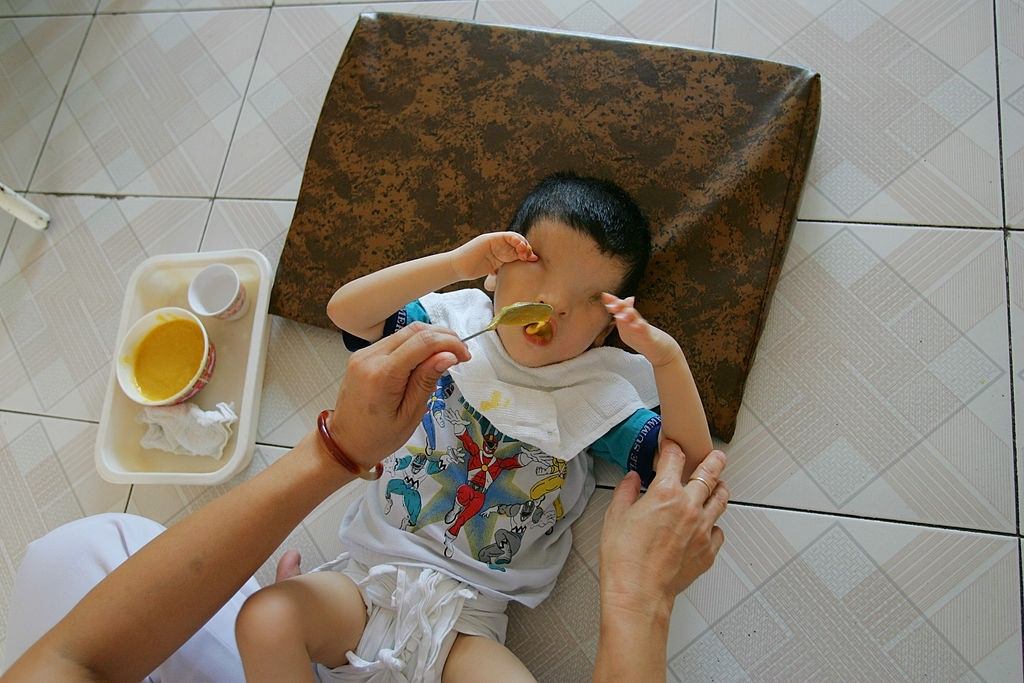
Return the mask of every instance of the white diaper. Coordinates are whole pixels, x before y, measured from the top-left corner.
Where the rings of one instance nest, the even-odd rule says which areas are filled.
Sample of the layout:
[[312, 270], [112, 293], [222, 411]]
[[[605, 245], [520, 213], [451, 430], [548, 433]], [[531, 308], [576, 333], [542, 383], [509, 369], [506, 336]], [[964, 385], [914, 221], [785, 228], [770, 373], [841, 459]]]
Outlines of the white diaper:
[[316, 569], [342, 572], [358, 585], [367, 608], [368, 619], [356, 651], [347, 652], [348, 664], [332, 669], [317, 664], [316, 673], [320, 681], [383, 683], [410, 683], [439, 681], [447, 656], [458, 632], [484, 636], [503, 644], [507, 622], [504, 610], [506, 603], [481, 596], [467, 584], [433, 568], [403, 564], [363, 564], [344, 552], [339, 558]]

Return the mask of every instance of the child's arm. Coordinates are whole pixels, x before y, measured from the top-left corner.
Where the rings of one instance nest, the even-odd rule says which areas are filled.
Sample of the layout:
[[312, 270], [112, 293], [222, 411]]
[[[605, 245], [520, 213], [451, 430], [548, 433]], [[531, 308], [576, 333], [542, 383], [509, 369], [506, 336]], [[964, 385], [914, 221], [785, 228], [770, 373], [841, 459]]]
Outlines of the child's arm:
[[536, 259], [528, 242], [522, 235], [512, 232], [500, 232], [481, 235], [451, 251], [437, 254], [392, 266], [347, 283], [334, 293], [327, 307], [327, 313], [334, 324], [348, 333], [367, 341], [375, 341], [382, 336], [385, 321], [397, 310], [419, 297], [456, 282], [476, 279], [496, 272], [503, 264], [517, 260], [532, 261]]
[[617, 330], [622, 340], [652, 363], [661, 405], [661, 435], [678, 443], [686, 456], [684, 478], [688, 479], [713, 448], [706, 417], [698, 391], [684, 355], [678, 343], [667, 333], [647, 323], [633, 307], [634, 297], [623, 300], [606, 293], [602, 298], [607, 310], [613, 315]]

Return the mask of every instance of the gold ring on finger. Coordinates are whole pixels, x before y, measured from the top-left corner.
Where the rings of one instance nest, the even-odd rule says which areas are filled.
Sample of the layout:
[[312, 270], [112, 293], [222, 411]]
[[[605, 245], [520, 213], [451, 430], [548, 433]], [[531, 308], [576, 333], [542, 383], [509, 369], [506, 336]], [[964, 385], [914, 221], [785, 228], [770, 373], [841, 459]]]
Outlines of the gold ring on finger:
[[708, 481], [702, 477], [698, 475], [693, 475], [688, 481], [690, 482], [695, 481], [699, 481], [707, 488], [708, 492], [708, 497], [712, 496], [712, 488]]

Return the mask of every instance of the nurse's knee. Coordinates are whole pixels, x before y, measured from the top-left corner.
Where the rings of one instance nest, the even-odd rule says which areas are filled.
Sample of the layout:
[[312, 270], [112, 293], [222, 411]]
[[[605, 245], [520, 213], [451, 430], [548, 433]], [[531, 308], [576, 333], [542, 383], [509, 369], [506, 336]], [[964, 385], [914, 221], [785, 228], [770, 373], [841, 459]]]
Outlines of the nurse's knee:
[[69, 564], [81, 571], [91, 563], [98, 565], [101, 570], [108, 573], [140, 548], [165, 530], [162, 525], [143, 517], [121, 513], [103, 513], [68, 522], [28, 544], [19, 571], [36, 573], [43, 570]]

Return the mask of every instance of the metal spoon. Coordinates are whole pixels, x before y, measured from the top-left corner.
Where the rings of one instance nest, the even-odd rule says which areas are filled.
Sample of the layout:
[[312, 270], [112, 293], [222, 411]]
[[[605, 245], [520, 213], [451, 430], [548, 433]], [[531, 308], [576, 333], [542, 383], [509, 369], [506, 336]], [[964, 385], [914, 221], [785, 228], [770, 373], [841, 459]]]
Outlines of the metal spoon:
[[547, 304], [528, 302], [518, 302], [504, 307], [494, 315], [487, 327], [460, 340], [465, 342], [483, 333], [494, 330], [498, 325], [519, 325], [524, 326], [529, 324], [544, 323], [548, 321], [553, 313], [553, 307]]

